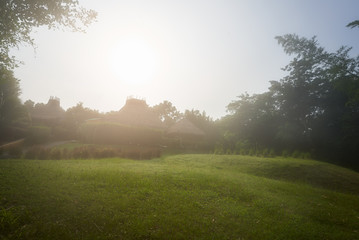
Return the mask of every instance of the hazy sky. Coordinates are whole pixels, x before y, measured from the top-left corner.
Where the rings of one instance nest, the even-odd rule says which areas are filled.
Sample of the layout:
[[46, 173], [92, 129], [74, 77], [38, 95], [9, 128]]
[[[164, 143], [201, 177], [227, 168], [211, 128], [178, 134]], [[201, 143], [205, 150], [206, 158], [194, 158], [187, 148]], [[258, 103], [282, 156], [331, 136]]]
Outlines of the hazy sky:
[[80, 5], [98, 12], [98, 21], [89, 27], [86, 34], [61, 31], [50, 31], [43, 27], [33, 33], [37, 47], [36, 52], [30, 47], [25, 46], [13, 52], [21, 60], [26, 63], [15, 70], [15, 76], [21, 80], [22, 100], [30, 99], [36, 102], [47, 102], [51, 95], [61, 98], [61, 106], [66, 109], [82, 101], [85, 106], [104, 112], [121, 109], [128, 96], [144, 98], [151, 107], [165, 100], [169, 100], [181, 111], [188, 109], [196, 109], [204, 111], [215, 119], [225, 115], [226, 106], [239, 95], [243, 93], [261, 93], [267, 90], [270, 80], [278, 80], [286, 74], [281, 70], [290, 60], [273, 37], [293, 33], [309, 38], [316, 35], [321, 45], [330, 51], [336, 51], [341, 45], [353, 46], [352, 54], [356, 56], [359, 52], [359, 28], [351, 29], [345, 27], [349, 22], [359, 19], [359, 0], [261, 0], [213, 1], [205, 0], [157, 1], [81, 0]]

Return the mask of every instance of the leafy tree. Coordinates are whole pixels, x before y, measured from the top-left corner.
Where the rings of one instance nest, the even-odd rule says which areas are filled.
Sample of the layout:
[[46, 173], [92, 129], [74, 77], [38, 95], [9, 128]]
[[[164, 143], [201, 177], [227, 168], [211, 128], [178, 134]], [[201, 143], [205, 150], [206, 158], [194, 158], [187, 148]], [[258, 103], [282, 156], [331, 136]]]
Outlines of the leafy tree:
[[14, 77], [13, 72], [5, 69], [1, 69], [0, 72], [0, 120], [1, 126], [6, 125], [12, 122], [15, 117], [19, 114], [16, 109], [20, 107], [21, 105], [19, 98], [20, 93], [19, 80]]
[[167, 127], [172, 125], [181, 118], [181, 114], [177, 109], [172, 103], [166, 100], [161, 103], [152, 107], [153, 110], [159, 118]]
[[93, 118], [97, 118], [101, 117], [101, 115], [98, 111], [83, 107], [83, 103], [81, 102], [75, 106], [68, 109], [67, 109], [61, 122], [57, 127], [56, 129], [62, 139], [74, 139], [78, 137], [77, 134], [80, 126], [87, 120]]
[[24, 43], [34, 46], [34, 40], [30, 34], [34, 27], [46, 26], [50, 29], [57, 28], [66, 28], [75, 31], [83, 31], [96, 17], [96, 12], [79, 7], [79, 4], [77, 0], [2, 0], [0, 3], [0, 66], [3, 66], [7, 68], [12, 68], [16, 66], [16, 61], [13, 56], [8, 55], [11, 48], [18, 48], [20, 44]]
[[208, 149], [213, 148], [220, 135], [218, 126], [216, 124], [211, 117], [207, 115], [205, 111], [199, 112], [201, 111], [197, 110], [191, 109], [193, 110], [185, 110], [184, 117], [185, 118], [191, 122], [205, 133], [204, 142], [205, 146], [203, 147]]
[[34, 103], [33, 101], [29, 99], [30, 100], [25, 101], [24, 104], [24, 105], [28, 112], [34, 111], [33, 110], [35, 105], [35, 101]]
[[241, 95], [239, 99], [229, 104], [227, 108], [231, 115], [226, 120], [228, 128], [237, 135], [236, 140], [246, 140], [255, 145], [274, 148], [278, 150], [289, 150], [314, 151], [315, 156], [323, 159], [340, 161], [344, 164], [359, 165], [354, 158], [358, 155], [359, 143], [359, 57], [353, 58], [349, 55], [351, 48], [342, 47], [333, 53], [326, 52], [324, 48], [320, 47], [315, 37], [308, 39], [299, 37], [293, 33], [275, 38], [287, 54], [294, 56], [292, 60], [284, 69], [289, 74], [279, 81], [272, 81], [268, 92], [251, 96], [247, 94]]
[[15, 122], [25, 115], [25, 112], [22, 106], [21, 102], [19, 98], [20, 93], [19, 80], [15, 78], [12, 71], [2, 68], [0, 71], [0, 140], [4, 140], [13, 138], [13, 132], [11, 128]]
[[67, 110], [65, 114], [65, 121], [67, 126], [72, 128], [76, 130], [79, 126], [79, 125], [83, 123], [87, 120], [93, 118], [97, 118], [101, 117], [101, 115], [98, 111], [83, 107], [83, 103], [79, 102], [77, 105], [68, 109]]
[[[233, 139], [236, 141], [244, 141], [248, 140], [253, 146], [272, 146], [278, 127], [276, 124], [278, 118], [274, 103], [272, 94], [269, 92], [262, 94], [256, 94], [251, 96], [247, 93], [239, 96], [237, 101], [233, 101], [227, 106], [227, 110], [233, 115], [227, 120], [227, 126], [237, 135]], [[231, 144], [234, 146], [235, 142]]]

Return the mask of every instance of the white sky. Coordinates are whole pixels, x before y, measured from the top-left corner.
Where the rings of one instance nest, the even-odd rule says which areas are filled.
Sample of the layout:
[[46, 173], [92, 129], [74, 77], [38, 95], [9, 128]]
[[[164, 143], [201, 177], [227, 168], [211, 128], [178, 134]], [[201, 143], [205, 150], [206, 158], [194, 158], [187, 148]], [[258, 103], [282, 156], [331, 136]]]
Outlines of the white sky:
[[212, 1], [189, 0], [173, 1], [151, 1], [81, 0], [80, 5], [98, 12], [98, 21], [89, 27], [86, 34], [61, 31], [53, 31], [42, 28], [33, 33], [37, 45], [36, 54], [31, 47], [25, 46], [13, 51], [17, 58], [26, 63], [15, 70], [15, 76], [21, 80], [22, 100], [30, 99], [36, 102], [47, 102], [51, 95], [61, 98], [61, 106], [66, 109], [83, 101], [84, 106], [104, 112], [121, 109], [129, 95], [147, 99], [148, 104], [153, 106], [167, 99], [181, 111], [188, 109], [196, 109], [204, 111], [215, 119], [225, 115], [227, 105], [239, 95], [243, 93], [261, 93], [267, 90], [270, 80], [278, 80], [286, 74], [281, 70], [290, 60], [273, 37], [293, 33], [309, 38], [316, 35], [321, 45], [331, 52], [343, 45], [353, 46], [352, 55], [359, 55], [359, 28], [351, 29], [345, 27], [349, 22], [359, 19], [359, 1], [353, 0], [338, 1], [330, 0], [245, 0], [228, 1], [224, 0]]

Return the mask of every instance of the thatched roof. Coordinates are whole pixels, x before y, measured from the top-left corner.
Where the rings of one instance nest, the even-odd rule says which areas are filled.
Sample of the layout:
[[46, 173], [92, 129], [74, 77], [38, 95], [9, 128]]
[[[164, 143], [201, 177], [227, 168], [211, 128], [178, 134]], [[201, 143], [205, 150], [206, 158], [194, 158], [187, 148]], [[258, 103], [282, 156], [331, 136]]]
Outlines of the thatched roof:
[[186, 119], [182, 119], [176, 123], [167, 130], [167, 134], [170, 135], [187, 135], [200, 136], [204, 136], [205, 134], [202, 130], [195, 126], [193, 123]]
[[163, 129], [163, 125], [159, 118], [151, 110], [148, 106], [144, 100], [129, 98], [124, 106], [120, 110], [111, 120], [115, 121], [121, 124], [138, 127], [152, 128], [159, 129]]

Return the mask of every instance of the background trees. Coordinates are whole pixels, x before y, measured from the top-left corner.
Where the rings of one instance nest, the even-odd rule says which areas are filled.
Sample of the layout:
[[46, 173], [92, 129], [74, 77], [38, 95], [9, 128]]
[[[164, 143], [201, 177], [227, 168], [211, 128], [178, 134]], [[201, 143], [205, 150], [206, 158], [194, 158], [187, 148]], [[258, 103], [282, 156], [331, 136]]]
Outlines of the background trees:
[[19, 98], [20, 93], [19, 80], [14, 77], [13, 72], [2, 67], [0, 70], [0, 142], [10, 139], [12, 140], [16, 138], [22, 136], [21, 129], [22, 125], [21, 118], [26, 116], [25, 111]]
[[[12, 71], [17, 65], [18, 61], [12, 56], [9, 53], [12, 48], [18, 48], [20, 44], [29, 44], [34, 46], [34, 40], [30, 35], [31, 31], [36, 27], [45, 26], [49, 28], [66, 28], [75, 31], [83, 31], [96, 17], [96, 12], [79, 7], [77, 0], [49, 0], [45, 1], [37, 0], [4, 0], [0, 2], [0, 141], [7, 141], [23, 135], [20, 130], [24, 127], [24, 123], [19, 125], [19, 119], [26, 114], [19, 98], [20, 91], [19, 82], [14, 76]], [[31, 101], [26, 104], [27, 109], [31, 109]]]
[[252, 146], [269, 147], [277, 151], [288, 150], [292, 151], [296, 150], [312, 152], [317, 158], [330, 159], [346, 164], [358, 164], [355, 160], [355, 156], [358, 156], [359, 140], [359, 58], [352, 58], [349, 54], [351, 48], [343, 47], [333, 53], [329, 53], [319, 46], [315, 37], [308, 39], [299, 37], [293, 33], [275, 38], [287, 54], [294, 56], [292, 60], [284, 69], [289, 74], [279, 81], [272, 81], [267, 93], [252, 95], [244, 94], [227, 106], [230, 115], [226, 120], [227, 129], [234, 133], [236, 141], [248, 141]]
[[170, 102], [166, 100], [152, 107], [152, 108], [155, 113], [164, 124], [166, 127], [170, 126], [180, 119], [182, 114], [178, 111], [176, 107]]

